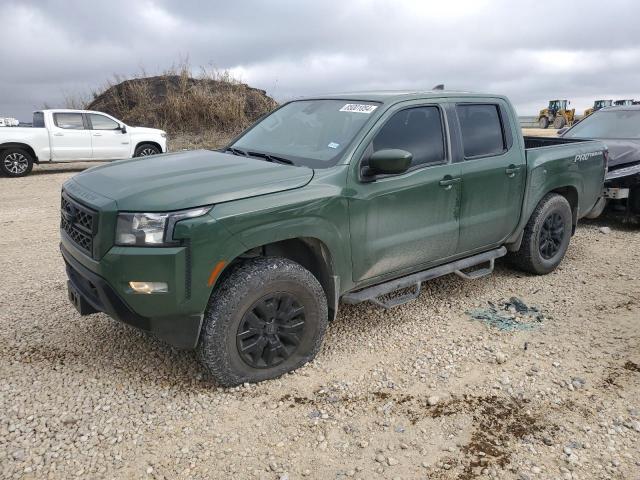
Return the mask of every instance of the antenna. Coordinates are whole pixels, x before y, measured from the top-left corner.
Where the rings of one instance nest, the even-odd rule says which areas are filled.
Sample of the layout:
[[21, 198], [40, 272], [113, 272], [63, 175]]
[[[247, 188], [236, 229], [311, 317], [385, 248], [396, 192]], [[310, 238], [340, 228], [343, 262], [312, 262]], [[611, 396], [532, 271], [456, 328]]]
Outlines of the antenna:
[[444, 90], [444, 84], [439, 84], [435, 86], [431, 89], [434, 90]]

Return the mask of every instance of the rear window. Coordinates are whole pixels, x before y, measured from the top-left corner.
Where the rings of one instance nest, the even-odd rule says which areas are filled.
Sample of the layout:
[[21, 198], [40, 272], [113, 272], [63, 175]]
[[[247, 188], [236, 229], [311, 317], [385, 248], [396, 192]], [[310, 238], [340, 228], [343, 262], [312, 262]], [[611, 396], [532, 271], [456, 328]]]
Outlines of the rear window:
[[579, 138], [626, 139], [635, 139], [640, 138], [640, 110], [601, 110], [587, 117], [565, 133], [563, 138]]
[[438, 107], [431, 106], [406, 109], [395, 113], [384, 125], [377, 134], [373, 141], [373, 152], [388, 149], [401, 149], [413, 154], [412, 166], [425, 165], [433, 165], [443, 163], [445, 159], [444, 137], [440, 111]]
[[54, 122], [57, 127], [64, 129], [84, 129], [82, 114], [78, 113], [54, 113]]
[[489, 104], [470, 104], [466, 105], [459, 105], [456, 107], [461, 129], [465, 158], [494, 155], [502, 154], [506, 149], [502, 125], [499, 110], [497, 105]]

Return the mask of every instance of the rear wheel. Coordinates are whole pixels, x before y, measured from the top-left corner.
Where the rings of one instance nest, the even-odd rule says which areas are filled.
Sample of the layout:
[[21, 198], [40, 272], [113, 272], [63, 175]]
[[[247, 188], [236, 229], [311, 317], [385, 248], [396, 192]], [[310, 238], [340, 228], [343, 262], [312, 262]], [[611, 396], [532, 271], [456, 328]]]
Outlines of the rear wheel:
[[257, 382], [274, 378], [299, 367], [313, 359], [319, 350], [328, 322], [327, 302], [323, 289], [314, 275], [298, 264], [286, 259], [270, 257], [261, 257], [244, 262], [228, 273], [213, 293], [206, 312], [200, 339], [197, 349], [200, 361], [217, 383], [223, 386], [233, 386], [248, 382]]
[[554, 120], [554, 121], [553, 125], [555, 129], [560, 129], [564, 127], [566, 123], [565, 118], [562, 116], [557, 116]]
[[33, 167], [33, 157], [25, 150], [17, 148], [11, 148], [0, 151], [0, 172], [4, 175], [10, 177], [21, 177], [30, 173]]
[[572, 231], [572, 212], [569, 203], [563, 196], [556, 194], [548, 194], [540, 202], [532, 214], [524, 230], [523, 239], [520, 249], [511, 255], [512, 262], [522, 270], [538, 275], [550, 273], [560, 264], [568, 248]]
[[134, 154], [134, 157], [138, 157], [154, 155], [161, 153], [160, 149], [156, 146], [151, 144], [142, 144], [137, 147]]
[[539, 128], [545, 129], [548, 128], [549, 124], [549, 121], [547, 117], [545, 116], [544, 116], [539, 119]]

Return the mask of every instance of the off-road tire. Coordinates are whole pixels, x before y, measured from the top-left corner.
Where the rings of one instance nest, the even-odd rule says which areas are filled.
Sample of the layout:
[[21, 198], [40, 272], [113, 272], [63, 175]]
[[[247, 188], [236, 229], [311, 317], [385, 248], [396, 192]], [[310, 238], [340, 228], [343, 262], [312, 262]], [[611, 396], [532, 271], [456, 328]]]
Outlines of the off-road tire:
[[[524, 271], [538, 275], [547, 274], [556, 269], [563, 259], [568, 247], [572, 233], [573, 220], [571, 208], [567, 200], [561, 195], [552, 193], [545, 196], [535, 208], [524, 230], [523, 239], [519, 250], [510, 254], [510, 259], [515, 266]], [[546, 221], [557, 214], [562, 222], [563, 231], [562, 238], [558, 245], [557, 250], [550, 258], [545, 258], [541, 252], [541, 235]]]
[[560, 129], [564, 127], [566, 123], [566, 121], [564, 117], [563, 116], [559, 116], [554, 119], [553, 125], [555, 129]]
[[0, 174], [9, 177], [22, 177], [27, 175], [32, 171], [34, 160], [30, 153], [20, 148], [9, 148], [0, 150]]
[[154, 155], [161, 153], [160, 149], [156, 146], [152, 144], [145, 143], [137, 146], [134, 153], [134, 157], [138, 157]]
[[538, 122], [539, 128], [545, 129], [548, 128], [549, 124], [549, 121], [547, 117], [545, 116], [543, 117], [541, 117]]
[[[227, 387], [236, 386], [245, 382], [254, 383], [278, 377], [301, 366], [314, 359], [321, 346], [328, 322], [328, 314], [326, 296], [320, 284], [313, 274], [295, 262], [278, 257], [261, 257], [244, 261], [231, 269], [219, 282], [212, 294], [205, 314], [204, 321], [197, 348], [197, 353], [201, 363], [219, 385]], [[253, 367], [240, 353], [238, 340], [240, 328], [250, 312], [255, 312], [255, 305], [275, 295], [291, 295], [299, 306], [304, 307], [304, 330], [297, 336], [301, 341], [290, 356], [274, 366]]]

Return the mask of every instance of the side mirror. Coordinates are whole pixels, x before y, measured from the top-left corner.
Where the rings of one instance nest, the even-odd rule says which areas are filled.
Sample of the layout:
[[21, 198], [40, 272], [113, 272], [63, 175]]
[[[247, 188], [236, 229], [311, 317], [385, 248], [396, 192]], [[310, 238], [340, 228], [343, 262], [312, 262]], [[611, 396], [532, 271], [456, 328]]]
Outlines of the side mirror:
[[557, 131], [557, 135], [560, 136], [561, 136], [570, 128], [568, 127], [563, 127]]
[[367, 170], [368, 171], [364, 172], [366, 176], [371, 176], [389, 174], [400, 174], [406, 172], [410, 167], [413, 157], [411, 153], [407, 151], [399, 149], [385, 149], [374, 152], [369, 159]]
[[126, 125], [122, 124], [121, 129], [122, 134], [126, 134], [127, 132], [127, 130]]

